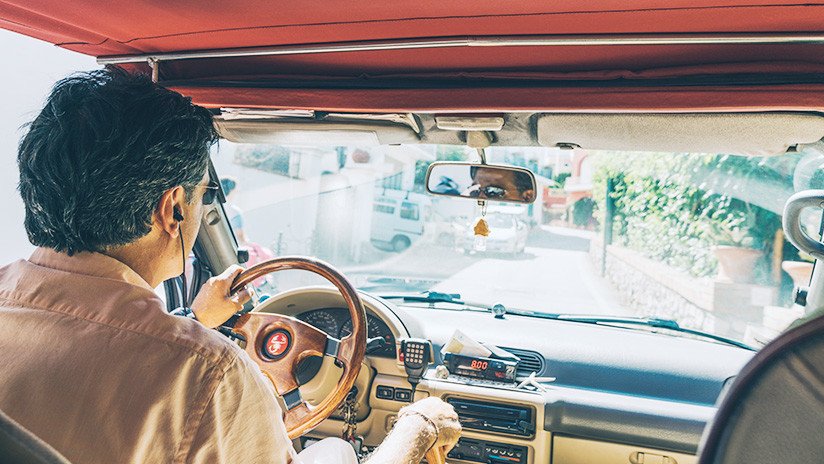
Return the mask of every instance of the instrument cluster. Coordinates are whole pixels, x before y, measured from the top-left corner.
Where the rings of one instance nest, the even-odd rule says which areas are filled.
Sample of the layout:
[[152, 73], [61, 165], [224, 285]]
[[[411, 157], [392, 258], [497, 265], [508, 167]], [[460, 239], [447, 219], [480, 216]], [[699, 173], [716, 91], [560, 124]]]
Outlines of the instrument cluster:
[[[322, 308], [301, 313], [295, 317], [300, 320], [309, 324], [325, 332], [329, 335], [339, 339], [351, 334], [352, 322], [347, 308]], [[389, 327], [379, 318], [367, 312], [367, 338], [372, 339], [378, 337], [384, 340], [384, 346], [370, 353], [371, 356], [395, 358], [395, 339]]]

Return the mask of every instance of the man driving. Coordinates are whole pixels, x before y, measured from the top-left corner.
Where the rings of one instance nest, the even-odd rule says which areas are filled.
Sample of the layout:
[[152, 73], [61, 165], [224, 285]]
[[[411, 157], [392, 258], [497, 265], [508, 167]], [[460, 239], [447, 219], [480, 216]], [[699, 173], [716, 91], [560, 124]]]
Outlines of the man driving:
[[464, 195], [479, 199], [502, 200], [510, 200], [531, 203], [535, 198], [535, 193], [533, 180], [526, 172], [510, 169], [503, 169], [498, 167], [471, 166], [470, 175], [472, 179], [472, 185], [465, 191]]
[[[214, 330], [241, 308], [248, 295], [229, 296], [229, 287], [242, 268], [233, 267], [206, 282], [183, 317], [170, 315], [153, 289], [182, 272], [182, 257], [189, 255], [196, 238], [204, 205], [214, 201], [218, 186], [208, 175], [209, 148], [218, 140], [209, 111], [145, 78], [114, 69], [72, 76], [58, 82], [19, 145], [20, 192], [25, 206], [25, 226], [30, 242], [38, 247], [31, 257], [0, 268], [0, 338], [3, 344], [0, 378], [0, 409], [75, 463], [184, 463], [195, 462], [284, 463], [296, 460], [272, 386], [244, 351]], [[403, 408], [392, 432], [368, 461], [373, 464], [418, 462], [431, 446], [453, 447], [461, 431], [452, 407], [438, 399], [430, 398]]]

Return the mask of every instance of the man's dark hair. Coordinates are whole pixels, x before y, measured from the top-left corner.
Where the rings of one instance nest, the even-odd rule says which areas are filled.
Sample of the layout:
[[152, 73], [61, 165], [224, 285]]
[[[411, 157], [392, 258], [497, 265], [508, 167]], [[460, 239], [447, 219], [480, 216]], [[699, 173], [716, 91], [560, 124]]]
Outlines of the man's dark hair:
[[[513, 170], [514, 176], [514, 182], [520, 193], [522, 193], [533, 188], [533, 184], [532, 179], [528, 173], [518, 170]], [[474, 182], [478, 169], [483, 166], [470, 166], [470, 175]]]
[[528, 173], [521, 171], [515, 171], [515, 183], [520, 193], [522, 193], [528, 190], [533, 189], [533, 183], [532, 179]]
[[185, 187], [187, 201], [207, 170], [210, 146], [217, 140], [210, 113], [181, 95], [157, 85], [145, 76], [130, 74], [118, 69], [105, 69], [69, 76], [55, 85], [42, 110], [30, 124], [19, 145], [18, 160], [20, 175], [19, 190], [25, 205], [25, 226], [31, 243], [71, 254], [86, 251], [103, 251], [108, 248], [128, 244], [150, 232], [152, 215], [163, 192], [178, 185]]

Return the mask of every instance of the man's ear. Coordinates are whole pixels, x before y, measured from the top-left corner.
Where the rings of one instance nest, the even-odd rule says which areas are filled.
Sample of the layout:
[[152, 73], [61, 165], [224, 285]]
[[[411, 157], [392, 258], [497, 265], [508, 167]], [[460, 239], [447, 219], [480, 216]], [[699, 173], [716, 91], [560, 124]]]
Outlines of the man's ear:
[[154, 215], [154, 220], [161, 230], [170, 235], [171, 237], [176, 238], [180, 232], [180, 220], [175, 217], [177, 211], [182, 217], [183, 207], [185, 200], [185, 191], [180, 185], [164, 192], [158, 202]]

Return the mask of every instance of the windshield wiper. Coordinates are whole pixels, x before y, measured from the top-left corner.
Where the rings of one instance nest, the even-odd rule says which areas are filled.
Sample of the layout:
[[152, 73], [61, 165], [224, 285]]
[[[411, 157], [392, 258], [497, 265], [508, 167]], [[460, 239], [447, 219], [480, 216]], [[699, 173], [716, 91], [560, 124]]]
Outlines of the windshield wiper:
[[[609, 324], [624, 325], [638, 325], [648, 327], [664, 329], [708, 339], [753, 351], [757, 351], [750, 346], [741, 342], [721, 336], [680, 326], [677, 321], [670, 319], [643, 317], [601, 316], [566, 314], [507, 308], [503, 308], [504, 314], [574, 322], [605, 325]], [[461, 301], [461, 294], [455, 294], [430, 291], [416, 294], [379, 295], [385, 299], [401, 299], [407, 302], [434, 303], [449, 303], [461, 305], [473, 306], [493, 312], [490, 306]]]
[[[407, 302], [438, 303], [450, 303], [483, 310], [487, 312], [494, 313], [492, 307], [486, 304], [461, 300], [461, 294], [445, 293], [430, 291], [416, 294], [378, 295], [382, 298], [387, 299], [401, 299]], [[504, 314], [551, 319], [556, 319], [560, 314], [541, 312], [504, 307]]]
[[453, 294], [429, 291], [419, 294], [408, 294], [386, 295], [378, 295], [384, 299], [401, 299], [407, 302], [438, 303], [466, 304], [461, 299], [461, 294]]
[[552, 319], [576, 322], [596, 324], [608, 324], [641, 325], [656, 328], [660, 328], [714, 340], [719, 342], [754, 351], [755, 349], [741, 342], [721, 336], [680, 326], [677, 321], [669, 319], [655, 318], [641, 318], [614, 316], [594, 316], [561, 314], [551, 315]]

